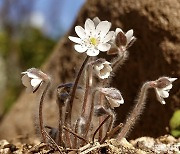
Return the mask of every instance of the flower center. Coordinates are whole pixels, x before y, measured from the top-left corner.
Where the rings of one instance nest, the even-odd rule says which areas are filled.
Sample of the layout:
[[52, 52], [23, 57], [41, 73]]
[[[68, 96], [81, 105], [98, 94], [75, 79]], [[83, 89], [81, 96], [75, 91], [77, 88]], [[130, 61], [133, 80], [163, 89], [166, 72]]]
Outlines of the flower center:
[[90, 43], [95, 46], [97, 45], [98, 41], [96, 38], [92, 37], [90, 39]]

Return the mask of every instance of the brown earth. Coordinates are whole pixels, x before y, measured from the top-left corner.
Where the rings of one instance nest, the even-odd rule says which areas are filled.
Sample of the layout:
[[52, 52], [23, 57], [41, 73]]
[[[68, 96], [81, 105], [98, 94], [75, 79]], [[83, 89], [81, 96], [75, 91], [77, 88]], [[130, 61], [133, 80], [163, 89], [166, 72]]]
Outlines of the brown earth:
[[[125, 104], [120, 107], [117, 113], [118, 121], [123, 122], [128, 114], [134, 103], [134, 100], [143, 82], [150, 80], [154, 80], [161, 76], [180, 77], [180, 0], [161, 0], [157, 1], [151, 0], [135, 0], [88, 0], [80, 12], [75, 24], [76, 25], [83, 25], [83, 24], [87, 17], [92, 18], [96, 16], [103, 20], [111, 21], [113, 26], [112, 29], [119, 27], [126, 31], [132, 28], [134, 31], [138, 41], [129, 49], [130, 54], [129, 59], [122, 68], [118, 70], [112, 81], [112, 85], [116, 87], [121, 91], [125, 101]], [[43, 67], [43, 71], [51, 75], [53, 82], [45, 107], [45, 117], [48, 121], [47, 124], [56, 126], [57, 117], [56, 106], [54, 96], [54, 88], [60, 83], [71, 82], [80, 64], [84, 58], [82, 54], [79, 54], [74, 51], [72, 41], [71, 43], [66, 36], [60, 40], [51, 56]], [[177, 79], [171, 92], [170, 98], [166, 99], [167, 105], [162, 105], [156, 101], [154, 91], [149, 91], [148, 99], [146, 108], [141, 118], [135, 127], [130, 136], [132, 138], [143, 136], [151, 136], [156, 137], [168, 133], [166, 128], [168, 127], [170, 119], [174, 110], [180, 107], [180, 80]], [[10, 139], [18, 135], [27, 134], [33, 134], [34, 130], [34, 124], [35, 114], [37, 110], [37, 99], [32, 95], [22, 93], [22, 94], [7, 116], [5, 117], [0, 126], [0, 138]], [[74, 28], [72, 28], [68, 35], [75, 35]]]

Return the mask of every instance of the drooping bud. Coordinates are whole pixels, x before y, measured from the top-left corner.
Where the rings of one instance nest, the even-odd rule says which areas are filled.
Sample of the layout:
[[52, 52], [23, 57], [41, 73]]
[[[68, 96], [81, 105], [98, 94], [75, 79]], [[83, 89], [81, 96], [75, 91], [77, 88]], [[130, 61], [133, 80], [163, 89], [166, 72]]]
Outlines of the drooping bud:
[[111, 66], [109, 65], [112, 64], [104, 59], [101, 58], [97, 60], [93, 63], [93, 68], [96, 75], [101, 79], [105, 79], [109, 77], [112, 70]]
[[35, 68], [30, 68], [32, 69], [28, 69], [27, 71], [20, 73], [23, 74], [22, 79], [22, 81], [23, 85], [27, 87], [27, 91], [30, 92], [31, 92], [35, 93], [39, 88], [43, 82], [48, 82], [50, 81], [50, 77], [44, 73], [40, 70]]
[[124, 101], [120, 92], [120, 91], [115, 88], [99, 88], [99, 91], [104, 94], [109, 103], [111, 107], [112, 108], [121, 106], [119, 105], [124, 103]]
[[166, 103], [164, 99], [165, 98], [169, 97], [169, 92], [171, 88], [172, 90], [172, 82], [173, 82], [178, 79], [176, 78], [162, 77], [157, 80], [152, 82], [151, 86], [154, 88], [155, 88], [156, 95], [158, 100], [161, 104], [165, 104]]

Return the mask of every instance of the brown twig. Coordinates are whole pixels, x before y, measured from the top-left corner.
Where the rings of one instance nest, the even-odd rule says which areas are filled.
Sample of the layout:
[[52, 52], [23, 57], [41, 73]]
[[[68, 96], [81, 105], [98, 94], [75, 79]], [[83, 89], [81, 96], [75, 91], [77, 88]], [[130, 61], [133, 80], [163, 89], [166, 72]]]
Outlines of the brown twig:
[[64, 126], [63, 129], [64, 129], [78, 138], [82, 140], [87, 143], [89, 142], [84, 138], [80, 136], [79, 135], [68, 128]]
[[60, 153], [62, 154], [62, 151], [54, 140], [55, 139], [52, 139], [50, 135], [44, 130], [44, 131], [46, 135], [57, 148]]

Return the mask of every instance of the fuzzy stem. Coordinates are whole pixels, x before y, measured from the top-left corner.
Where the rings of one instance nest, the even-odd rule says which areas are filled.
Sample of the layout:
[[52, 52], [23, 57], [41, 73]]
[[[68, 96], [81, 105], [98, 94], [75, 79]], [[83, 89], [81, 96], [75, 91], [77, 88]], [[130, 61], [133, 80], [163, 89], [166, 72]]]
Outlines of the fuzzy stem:
[[49, 80], [41, 96], [39, 106], [39, 124], [42, 137], [43, 142], [46, 143], [46, 137], [44, 128], [43, 119], [43, 113], [42, 112], [44, 99], [48, 89], [50, 85], [50, 81]]
[[58, 144], [58, 145], [62, 145], [62, 127], [63, 123], [62, 118], [62, 105], [58, 104], [59, 112], [59, 127], [58, 125], [59, 130], [58, 135], [59, 133]]
[[110, 115], [110, 120], [109, 125], [107, 129], [106, 133], [103, 139], [98, 141], [100, 141], [100, 143], [102, 143], [107, 139], [108, 135], [112, 128], [114, 122], [114, 118], [115, 119], [113, 114], [112, 113], [108, 114]]
[[72, 112], [73, 100], [74, 102], [75, 95], [79, 80], [85, 66], [89, 59], [89, 56], [87, 56], [84, 61], [83, 64], [82, 64], [80, 69], [75, 80], [74, 85], [73, 85], [70, 99], [69, 104], [69, 108], [70, 109], [66, 110], [66, 117], [68, 117], [64, 119], [67, 120], [67, 118], [69, 122], [70, 121]]
[[144, 106], [146, 102], [145, 102], [147, 94], [147, 91], [149, 87], [150, 89], [150, 85], [149, 83], [151, 82], [148, 82], [144, 83], [139, 93], [139, 96], [137, 102], [132, 111], [128, 117], [125, 123], [117, 137], [118, 140], [120, 140], [125, 137], [126, 137], [127, 133], [129, 132], [131, 128], [135, 123], [138, 118], [142, 112], [144, 108]]
[[111, 116], [109, 114], [100, 124], [96, 130], [95, 131], [92, 138], [92, 141], [94, 144], [95, 136], [100, 129], [103, 125]]
[[105, 137], [100, 141], [101, 145], [106, 139], [110, 139], [112, 136], [113, 138], [113, 136], [116, 132], [120, 130], [121, 127], [122, 129], [123, 124], [121, 123], [118, 125], [110, 131], [108, 132], [107, 133]]
[[120, 66], [124, 63], [128, 56], [128, 52], [126, 51], [125, 50], [123, 54], [121, 57], [119, 53], [118, 57], [113, 60], [112, 59], [112, 64], [111, 65], [113, 69], [113, 71], [117, 68], [118, 64]]
[[92, 66], [93, 65], [89, 64], [87, 70], [86, 80], [86, 84], [84, 98], [83, 102], [82, 111], [81, 113], [82, 117], [83, 117], [88, 114], [87, 106], [89, 101], [90, 92], [92, 84]]
[[[87, 69], [86, 84], [83, 104], [82, 108], [81, 117], [83, 117], [85, 120], [85, 127], [84, 125], [85, 130], [83, 130], [83, 135], [86, 139], [86, 137], [88, 133], [91, 122], [93, 109], [94, 105], [90, 101], [91, 92], [92, 82], [92, 66], [93, 65], [89, 64]], [[89, 107], [89, 106], [91, 106], [90, 110]]]
[[[89, 58], [89, 56], [87, 56], [84, 61], [80, 68], [80, 69], [75, 80], [74, 84], [72, 88], [71, 96], [66, 108], [65, 115], [65, 120], [64, 124], [67, 128], [69, 123], [70, 126], [71, 124], [71, 119], [72, 109], [73, 103], [75, 96], [76, 91], [80, 77], [87, 62]], [[67, 141], [71, 148], [70, 135], [68, 131], [67, 132], [66, 130], [65, 134]]]
[[[104, 126], [100, 127], [99, 131], [99, 135], [98, 140], [101, 141], [103, 134], [103, 127]], [[101, 92], [100, 95], [99, 105], [103, 106], [104, 104], [103, 105], [104, 96]], [[99, 124], [101, 124], [103, 122], [104, 118], [105, 117], [101, 116], [99, 118]]]

